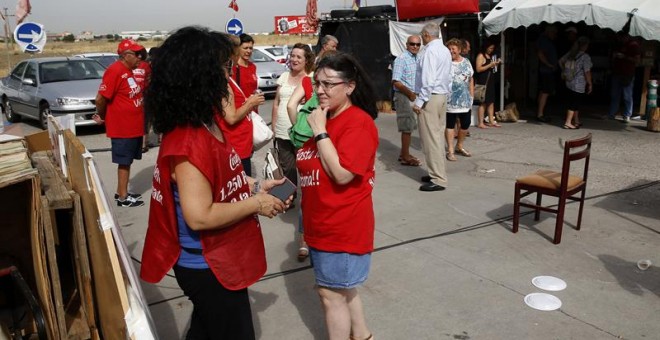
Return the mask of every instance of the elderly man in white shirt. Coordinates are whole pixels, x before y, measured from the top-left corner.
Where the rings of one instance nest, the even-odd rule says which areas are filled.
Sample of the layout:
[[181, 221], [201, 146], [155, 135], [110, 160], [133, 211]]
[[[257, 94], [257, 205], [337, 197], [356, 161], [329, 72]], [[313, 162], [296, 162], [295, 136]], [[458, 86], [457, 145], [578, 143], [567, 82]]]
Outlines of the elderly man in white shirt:
[[423, 191], [440, 191], [445, 189], [447, 185], [447, 179], [444, 155], [445, 155], [445, 142], [444, 133], [446, 122], [447, 99], [451, 92], [451, 54], [441, 41], [439, 24], [429, 23], [422, 28], [421, 35], [425, 47], [419, 54], [417, 58], [418, 64], [416, 78], [415, 91], [418, 95], [414, 103], [413, 111], [418, 114], [420, 136], [422, 140], [424, 153], [429, 175], [422, 177], [422, 184], [418, 190]]

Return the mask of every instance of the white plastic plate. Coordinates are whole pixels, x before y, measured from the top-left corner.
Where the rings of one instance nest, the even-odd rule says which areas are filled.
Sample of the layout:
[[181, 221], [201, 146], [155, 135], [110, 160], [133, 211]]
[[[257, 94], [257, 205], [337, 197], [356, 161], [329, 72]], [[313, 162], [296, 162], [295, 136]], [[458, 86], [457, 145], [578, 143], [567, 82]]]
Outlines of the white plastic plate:
[[558, 309], [561, 307], [562, 303], [560, 299], [552, 295], [545, 293], [532, 293], [525, 296], [524, 300], [527, 305], [535, 309], [543, 311], [550, 311]]
[[568, 286], [564, 280], [551, 276], [537, 276], [532, 279], [533, 285], [541, 289], [549, 291], [560, 291], [566, 288]]

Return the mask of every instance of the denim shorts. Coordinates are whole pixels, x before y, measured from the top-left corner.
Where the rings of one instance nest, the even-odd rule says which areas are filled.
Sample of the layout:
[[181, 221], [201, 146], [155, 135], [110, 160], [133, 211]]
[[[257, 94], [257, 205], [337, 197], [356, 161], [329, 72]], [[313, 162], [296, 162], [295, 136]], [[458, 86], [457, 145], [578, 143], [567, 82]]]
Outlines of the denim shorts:
[[143, 136], [132, 138], [111, 138], [112, 162], [119, 165], [131, 165], [134, 159], [138, 160], [142, 158], [142, 150], [141, 152]]
[[312, 248], [310, 250], [310, 257], [314, 270], [317, 285], [323, 287], [337, 289], [349, 289], [360, 285], [367, 280], [371, 261], [371, 254], [358, 255], [346, 253], [341, 253], [325, 252]]

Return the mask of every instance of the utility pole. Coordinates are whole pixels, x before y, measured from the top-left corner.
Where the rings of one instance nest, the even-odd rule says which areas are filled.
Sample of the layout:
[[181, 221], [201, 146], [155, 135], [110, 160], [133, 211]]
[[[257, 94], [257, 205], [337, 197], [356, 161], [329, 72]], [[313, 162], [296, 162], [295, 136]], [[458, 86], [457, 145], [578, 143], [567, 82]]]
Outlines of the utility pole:
[[[3, 10], [4, 14], [4, 23], [5, 37], [5, 41], [7, 61], [7, 67], [10, 72], [12, 68], [10, 57], [9, 42], [10, 36], [10, 32], [9, 19], [10, 15], [8, 13], [8, 8], [4, 6]], [[15, 15], [11, 15], [12, 17]]]

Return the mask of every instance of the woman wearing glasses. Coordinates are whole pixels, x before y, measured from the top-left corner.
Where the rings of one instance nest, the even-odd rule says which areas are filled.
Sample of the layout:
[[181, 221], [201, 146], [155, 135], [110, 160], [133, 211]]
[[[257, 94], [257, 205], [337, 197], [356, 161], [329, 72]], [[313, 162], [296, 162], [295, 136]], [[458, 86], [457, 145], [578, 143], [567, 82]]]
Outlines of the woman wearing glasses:
[[372, 193], [375, 177], [375, 160], [378, 143], [378, 133], [374, 121], [378, 112], [372, 84], [364, 70], [351, 55], [340, 53], [321, 59], [315, 74], [315, 89], [321, 105], [307, 117], [315, 137], [306, 142], [297, 152], [297, 163], [302, 191], [302, 205], [305, 230], [305, 240], [310, 247], [310, 255], [322, 304], [324, 308], [326, 323], [330, 339], [373, 339], [366, 323], [357, 287], [366, 281], [369, 271], [375, 226]]
[[184, 27], [164, 41], [152, 66], [153, 71], [150, 85], [145, 96], [145, 109], [154, 114], [154, 129], [164, 134], [154, 172], [148, 228], [142, 257], [141, 278], [148, 282], [158, 283], [173, 267], [177, 282], [194, 306], [187, 339], [255, 339], [247, 288], [261, 277], [266, 270], [265, 248], [257, 215], [272, 217], [284, 211], [290, 199], [284, 202], [265, 192], [284, 181], [256, 181], [245, 174], [239, 157], [218, 126], [223, 116], [223, 107], [230, 105], [227, 75], [224, 67], [233, 54], [232, 42], [224, 35], [211, 32], [204, 28]]

